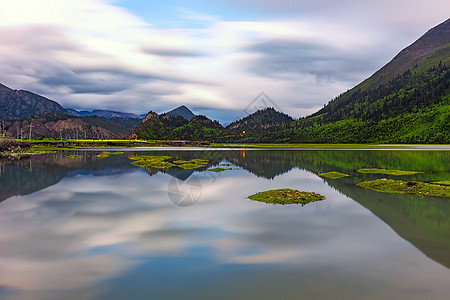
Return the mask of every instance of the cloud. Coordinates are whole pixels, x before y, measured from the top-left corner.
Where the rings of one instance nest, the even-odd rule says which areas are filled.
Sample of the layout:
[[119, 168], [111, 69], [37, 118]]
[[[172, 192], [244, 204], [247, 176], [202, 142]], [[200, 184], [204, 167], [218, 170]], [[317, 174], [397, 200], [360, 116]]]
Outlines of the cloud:
[[432, 26], [445, 19], [449, 3], [435, 0], [431, 4], [419, 1], [328, 1], [256, 1], [180, 2], [173, 9], [171, 27], [159, 27], [145, 17], [145, 11], [139, 16], [111, 1], [76, 1], [48, 0], [35, 2], [18, 0], [5, 3], [2, 10], [9, 11], [0, 20], [0, 82], [14, 88], [32, 90], [58, 102], [67, 107], [74, 106], [87, 109], [107, 109], [141, 113], [151, 110], [161, 112], [182, 104], [210, 113], [223, 122], [230, 122], [230, 115], [239, 115], [262, 90], [271, 96], [284, 111], [296, 117], [311, 113], [337, 95], [365, 79]]
[[294, 73], [303, 74], [311, 74], [317, 76], [318, 80], [323, 79], [330, 81], [348, 81], [358, 79], [361, 72], [366, 72], [372, 69], [370, 64], [365, 63], [366, 57], [358, 53], [343, 51], [331, 45], [326, 45], [315, 43], [308, 41], [297, 41], [275, 40], [256, 44], [247, 49], [261, 55], [250, 64], [250, 70], [260, 76], [275, 77], [283, 77], [284, 74], [290, 74]]

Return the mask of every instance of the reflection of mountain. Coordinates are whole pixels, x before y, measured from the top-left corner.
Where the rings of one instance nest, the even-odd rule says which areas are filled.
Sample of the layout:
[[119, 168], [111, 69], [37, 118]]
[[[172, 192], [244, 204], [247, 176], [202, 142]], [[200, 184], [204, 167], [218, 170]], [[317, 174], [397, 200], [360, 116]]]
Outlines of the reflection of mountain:
[[[217, 165], [224, 159], [258, 176], [271, 179], [296, 167], [316, 173], [334, 170], [350, 174], [352, 177], [335, 180], [323, 179], [331, 186], [359, 203], [376, 215], [402, 237], [407, 240], [430, 258], [450, 268], [450, 258], [447, 253], [450, 248], [450, 200], [435, 198], [421, 198], [414, 196], [381, 193], [365, 190], [355, 187], [354, 182], [375, 178], [389, 177], [385, 175], [359, 174], [354, 170], [365, 167], [425, 171], [425, 173], [404, 178], [429, 181], [449, 179], [450, 151], [364, 151], [302, 150], [298, 151], [288, 150], [267, 150], [261, 151], [253, 150], [244, 152], [240, 151], [171, 151], [170, 153], [158, 151], [144, 153], [152, 155], [171, 155], [174, 159], [187, 160], [195, 158], [208, 159], [210, 162], [207, 167], [197, 170], [183, 170], [176, 168], [165, 170], [146, 168], [147, 173], [151, 175], [162, 172], [184, 181], [194, 173]], [[101, 176], [131, 172], [140, 168], [132, 165], [126, 154], [122, 155], [112, 155], [107, 158], [98, 158], [95, 152], [86, 152], [80, 151], [81, 159], [69, 159], [65, 157], [71, 153], [65, 152], [42, 156], [35, 156], [30, 159], [14, 162], [8, 162], [0, 166], [0, 202], [14, 195], [26, 195], [55, 184], [65, 177], [74, 176], [79, 174]]]
[[368, 209], [382, 220], [393, 229], [396, 233], [409, 242], [430, 258], [450, 268], [450, 258], [449, 254], [450, 244], [450, 203], [448, 199], [432, 198], [433, 197], [422, 198], [415, 196], [380, 193], [362, 189], [356, 189], [351, 185], [336, 181], [327, 180], [331, 185]]
[[95, 154], [87, 152], [76, 153], [84, 156], [79, 159], [70, 159], [66, 157], [73, 152], [59, 152], [54, 154], [32, 156], [31, 158], [12, 162], [5, 162], [0, 165], [0, 202], [16, 195], [25, 195], [33, 193], [55, 184], [66, 177], [72, 177], [80, 174], [85, 175], [102, 176], [118, 174], [133, 171], [134, 169], [129, 168], [129, 161], [106, 158], [98, 158]]

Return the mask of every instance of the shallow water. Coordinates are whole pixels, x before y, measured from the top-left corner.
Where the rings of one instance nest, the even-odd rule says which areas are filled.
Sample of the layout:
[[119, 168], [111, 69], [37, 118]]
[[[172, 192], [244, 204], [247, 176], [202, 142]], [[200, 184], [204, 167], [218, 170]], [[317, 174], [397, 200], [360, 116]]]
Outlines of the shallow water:
[[[446, 199], [374, 192], [355, 187], [354, 182], [384, 177], [427, 181], [450, 180], [450, 151], [440, 151], [263, 150], [229, 149], [225, 151], [159, 149], [151, 152], [128, 152], [103, 158], [97, 157], [98, 151], [73, 151], [40, 156], [16, 162], [3, 162], [0, 167], [0, 299], [261, 299], [336, 298], [359, 299], [447, 299], [450, 292], [450, 201]], [[326, 196], [325, 200], [303, 206], [278, 206], [247, 200], [247, 196], [260, 191], [286, 187], [316, 192]], [[132, 165], [128, 155], [168, 155], [182, 159], [205, 158], [210, 161], [207, 167], [197, 170], [140, 168]], [[422, 171], [426, 173], [401, 177], [356, 173], [356, 169], [369, 167]], [[351, 177], [334, 180], [318, 177], [317, 172], [334, 171], [349, 173]], [[205, 170], [221, 163], [230, 163], [233, 169], [217, 174]], [[83, 155], [79, 160], [66, 158], [70, 154]]]

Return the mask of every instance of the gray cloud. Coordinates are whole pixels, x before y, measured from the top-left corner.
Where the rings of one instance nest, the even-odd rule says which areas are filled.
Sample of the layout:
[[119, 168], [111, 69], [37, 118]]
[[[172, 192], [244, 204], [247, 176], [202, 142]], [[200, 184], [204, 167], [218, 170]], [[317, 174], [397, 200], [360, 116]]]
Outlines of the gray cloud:
[[306, 41], [296, 41], [276, 40], [257, 44], [250, 47], [248, 51], [259, 53], [261, 57], [251, 62], [249, 67], [250, 71], [260, 76], [275, 77], [279, 77], [286, 73], [309, 74], [316, 75], [318, 79], [345, 81], [353, 80], [360, 77], [361, 72], [366, 72], [373, 69], [373, 63], [368, 62], [368, 58], [365, 54], [345, 52], [329, 45], [323, 45]]
[[154, 55], [166, 57], [198, 57], [205, 56], [199, 52], [189, 50], [185, 49], [168, 49], [170, 48], [163, 49], [148, 47], [144, 47], [140, 50], [144, 53]]
[[140, 74], [131, 74], [127, 72], [110, 72], [94, 71], [92, 72], [59, 72], [53, 75], [44, 77], [39, 81], [45, 85], [55, 87], [68, 87], [73, 93], [80, 94], [92, 93], [106, 95], [129, 89], [134, 85], [140, 82], [151, 80], [156, 78], [152, 76], [147, 76]]

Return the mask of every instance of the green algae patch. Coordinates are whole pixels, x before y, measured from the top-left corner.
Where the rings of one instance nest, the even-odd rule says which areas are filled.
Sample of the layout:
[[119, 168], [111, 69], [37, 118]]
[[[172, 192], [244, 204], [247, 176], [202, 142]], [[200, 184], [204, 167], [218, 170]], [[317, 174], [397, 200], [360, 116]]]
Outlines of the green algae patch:
[[207, 169], [207, 171], [218, 173], [220, 173], [224, 171], [231, 170], [233, 170], [233, 168], [224, 168], [218, 167], [220, 168], [215, 168]]
[[131, 163], [136, 166], [143, 167], [151, 167], [161, 169], [166, 169], [174, 166], [176, 165], [167, 161], [168, 160], [172, 158], [171, 156], [159, 156], [145, 155], [142, 155], [138, 156], [132, 156], [128, 158], [135, 161]]
[[441, 185], [422, 182], [416, 181], [407, 181], [395, 180], [383, 178], [371, 181], [367, 181], [355, 184], [358, 186], [367, 189], [369, 189], [380, 192], [393, 193], [400, 193], [417, 195], [422, 196], [430, 196], [437, 197], [450, 198], [450, 186]]
[[197, 159], [193, 159], [189, 161], [185, 160], [176, 160], [172, 161], [172, 156], [162, 156], [142, 155], [137, 156], [132, 156], [128, 158], [135, 161], [131, 164], [141, 167], [150, 167], [162, 169], [165, 169], [173, 167], [178, 167], [184, 169], [196, 169], [201, 168], [206, 166], [209, 160]]
[[407, 175], [415, 175], [423, 172], [414, 171], [394, 170], [383, 169], [371, 168], [366, 168], [364, 169], [359, 169], [356, 171], [360, 173], [371, 174], [377, 174], [392, 175], [396, 176]]
[[118, 155], [123, 154], [126, 152], [118, 151], [106, 151], [102, 152], [102, 154], [113, 155]]
[[337, 179], [345, 177], [349, 177], [350, 175], [342, 173], [335, 171], [330, 171], [332, 172], [320, 173], [319, 172], [319, 176], [328, 178], [333, 179]]
[[147, 155], [139, 155], [135, 156], [130, 156], [129, 159], [134, 160], [154, 160], [163, 161], [173, 158], [170, 156], [165, 156]]
[[308, 192], [302, 191], [285, 188], [283, 189], [279, 189], [266, 191], [257, 193], [248, 197], [251, 200], [268, 203], [275, 204], [283, 204], [281, 205], [290, 204], [301, 204], [302, 206], [309, 203], [324, 200], [325, 198], [324, 196], [313, 192]]
[[101, 153], [103, 154], [98, 154], [97, 157], [105, 158], [110, 156], [108, 155], [110, 154]]
[[174, 164], [178, 164], [180, 165], [185, 164], [189, 164], [190, 162], [191, 161], [181, 160], [177, 160], [173, 161]]
[[431, 183], [433, 184], [443, 185], [446, 186], [450, 186], [450, 181], [446, 180], [447, 181], [437, 181]]
[[195, 169], [204, 167], [205, 165], [190, 163], [188, 163], [190, 162], [178, 165], [176, 166], [184, 169]]
[[224, 164], [219, 164], [219, 166], [226, 166], [224, 167], [232, 166], [232, 164], [228, 164], [222, 163]]
[[67, 156], [67, 158], [72, 159], [76, 159], [83, 158], [83, 156], [81, 155], [71, 155]]
[[131, 164], [141, 167], [151, 167], [160, 169], [164, 169], [169, 168], [175, 166], [175, 165], [169, 162], [163, 161], [158, 161], [142, 160], [138, 160], [134, 162]]
[[197, 164], [204, 165], [208, 164], [209, 161], [205, 159], [191, 159], [190, 162], [191, 163]]

